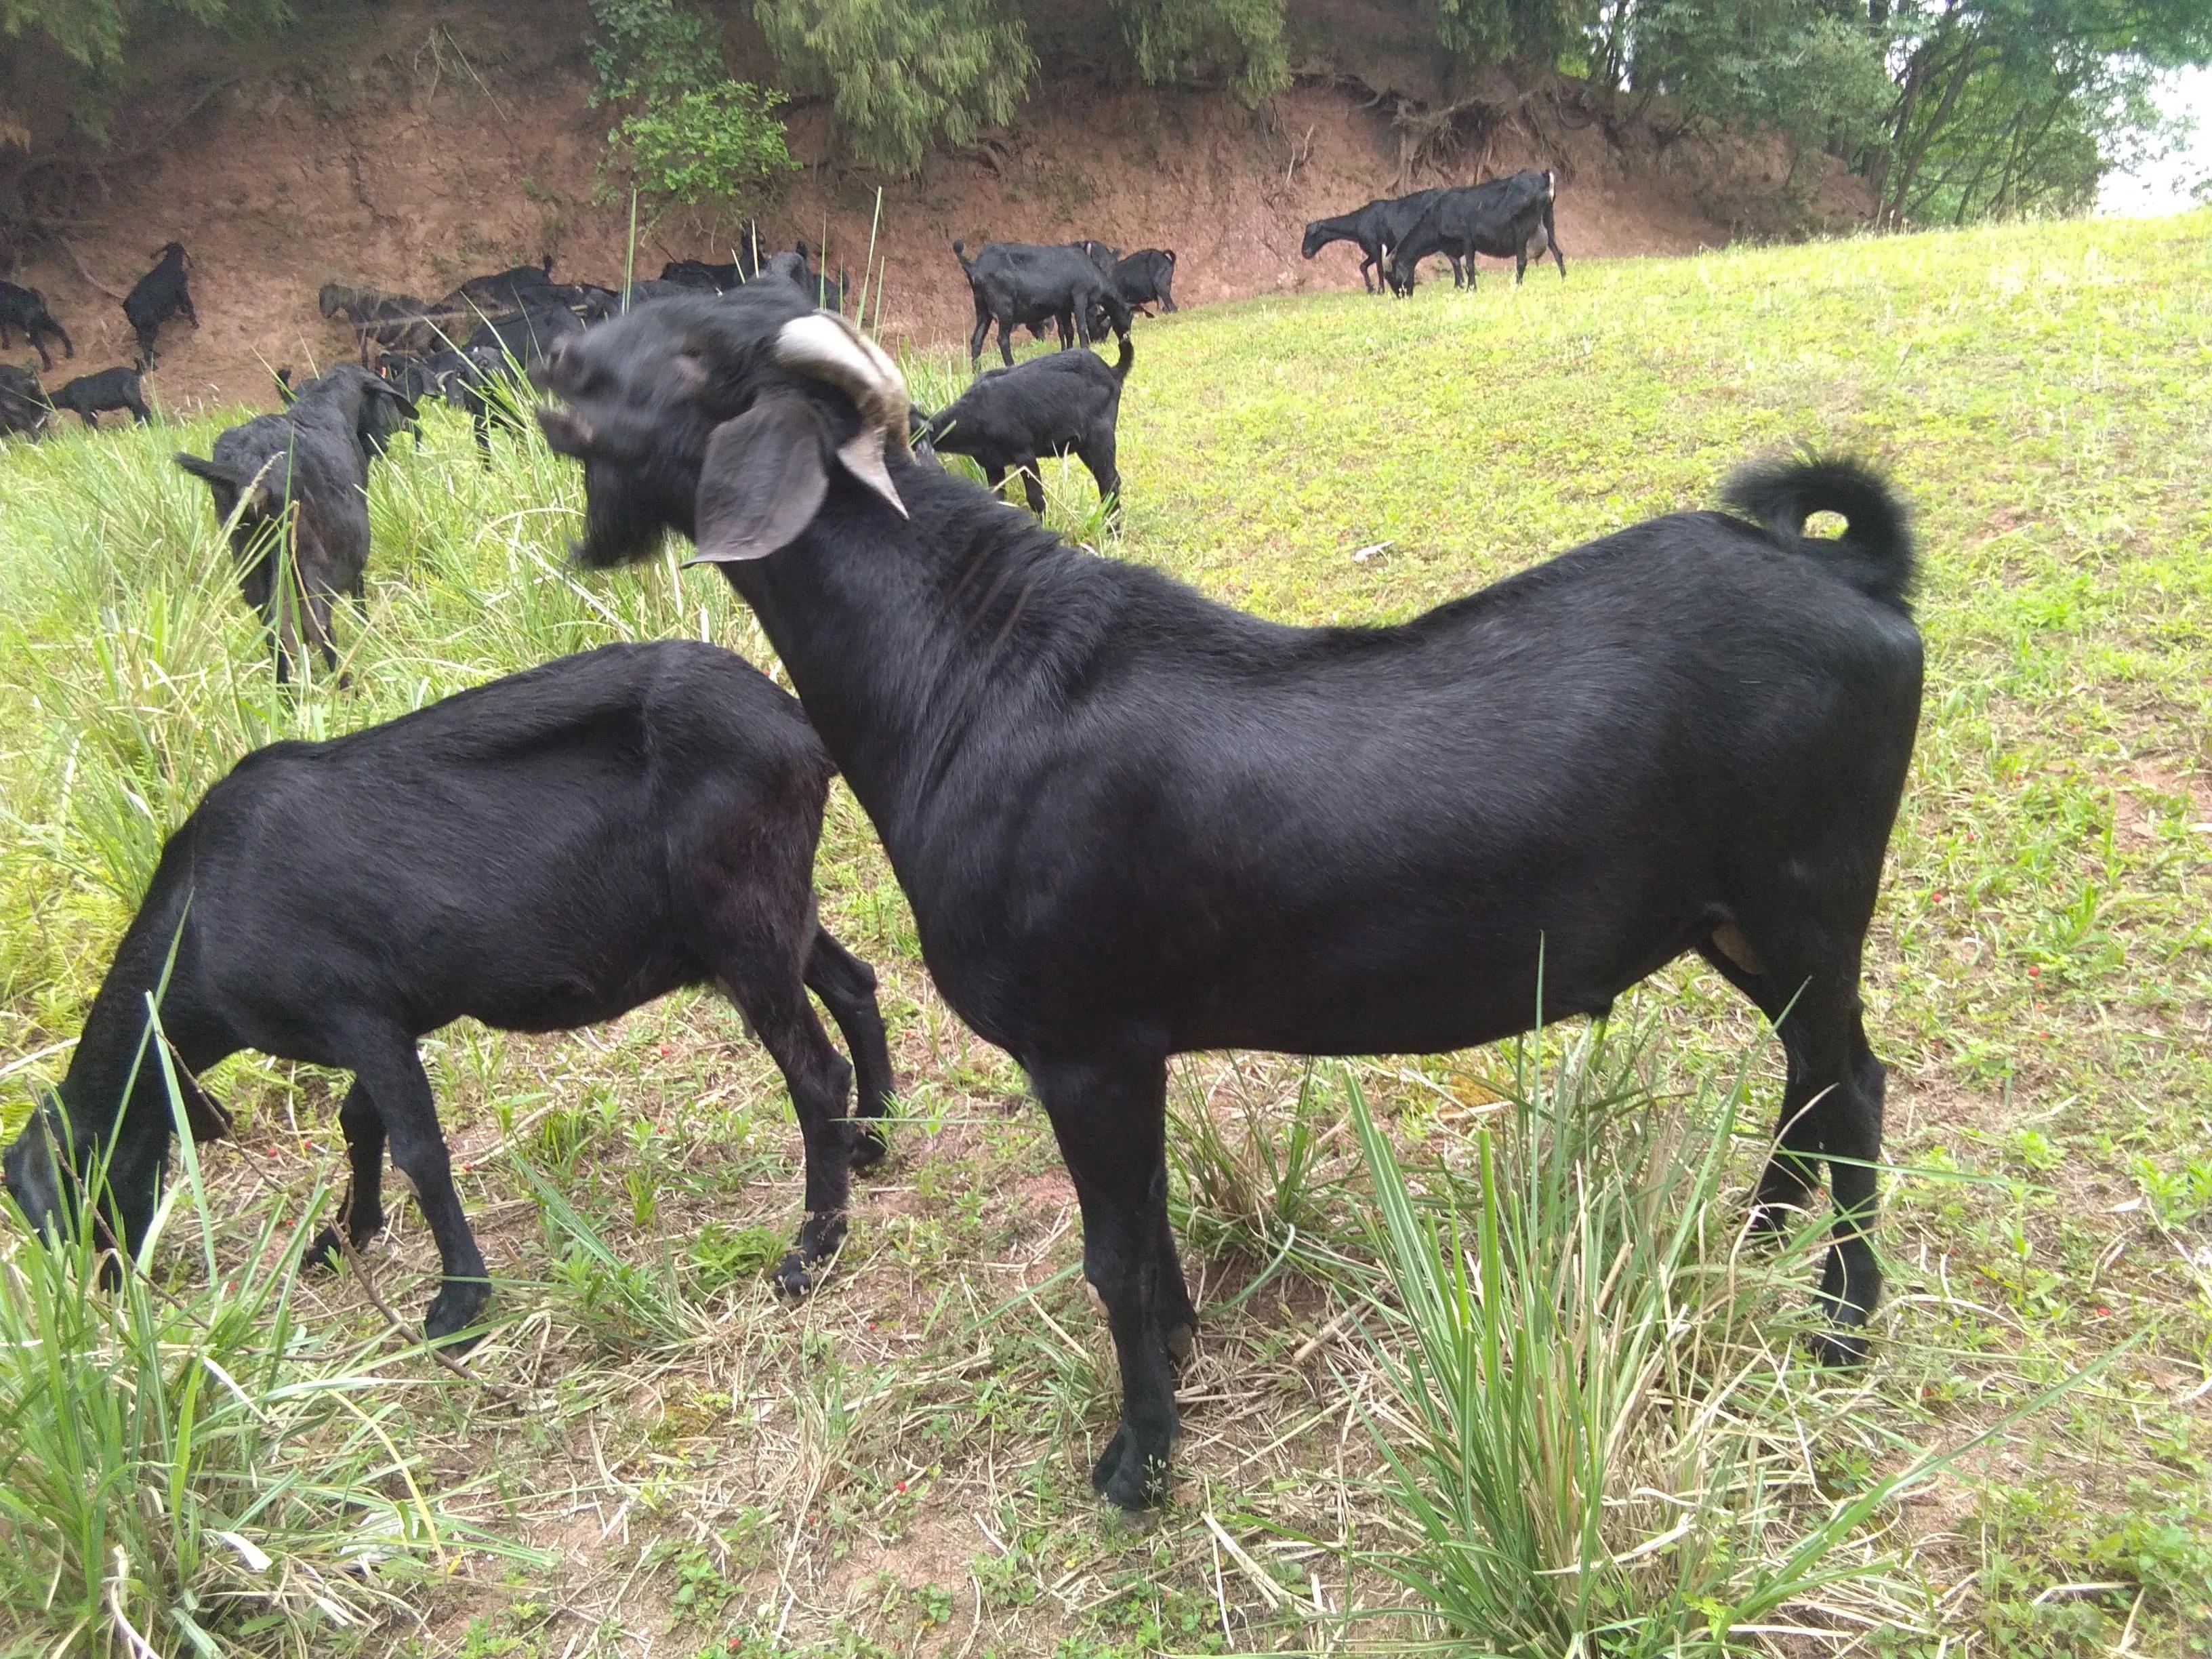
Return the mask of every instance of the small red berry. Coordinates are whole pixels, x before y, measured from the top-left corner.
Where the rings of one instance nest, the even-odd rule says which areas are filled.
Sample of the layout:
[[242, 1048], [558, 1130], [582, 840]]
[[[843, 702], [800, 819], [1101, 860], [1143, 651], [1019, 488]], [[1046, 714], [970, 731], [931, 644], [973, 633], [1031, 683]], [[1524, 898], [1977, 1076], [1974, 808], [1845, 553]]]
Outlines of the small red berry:
[[2040, 965], [2032, 964], [2027, 969], [2028, 976], [2032, 978], [2039, 978], [2040, 974]]

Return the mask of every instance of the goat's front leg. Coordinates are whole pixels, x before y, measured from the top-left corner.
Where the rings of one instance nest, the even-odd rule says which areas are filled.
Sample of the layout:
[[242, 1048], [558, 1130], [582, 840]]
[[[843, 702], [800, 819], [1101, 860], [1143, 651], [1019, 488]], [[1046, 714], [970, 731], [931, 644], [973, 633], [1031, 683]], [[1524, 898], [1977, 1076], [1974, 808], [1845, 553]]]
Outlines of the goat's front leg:
[[1164, 1260], [1162, 1243], [1169, 1238], [1164, 1164], [1165, 1062], [1156, 1057], [1044, 1064], [1031, 1071], [1075, 1185], [1083, 1218], [1085, 1274], [1104, 1307], [1119, 1360], [1124, 1397], [1118, 1430], [1093, 1470], [1093, 1488], [1122, 1509], [1143, 1509], [1161, 1502], [1167, 1494], [1171, 1448], [1180, 1431], [1163, 1314], [1173, 1315], [1187, 1342], [1188, 1299], [1170, 1253]]
[[[444, 1281], [426, 1316], [425, 1333], [434, 1341], [451, 1337], [475, 1324], [490, 1295], [484, 1261], [470, 1230], [452, 1179], [450, 1158], [438, 1123], [434, 1098], [410, 1033], [392, 1029], [368, 1035], [355, 1063], [356, 1087], [364, 1091], [385, 1127], [393, 1163], [415, 1185], [419, 1206], [439, 1250]], [[453, 1345], [458, 1352], [474, 1345], [475, 1336]]]

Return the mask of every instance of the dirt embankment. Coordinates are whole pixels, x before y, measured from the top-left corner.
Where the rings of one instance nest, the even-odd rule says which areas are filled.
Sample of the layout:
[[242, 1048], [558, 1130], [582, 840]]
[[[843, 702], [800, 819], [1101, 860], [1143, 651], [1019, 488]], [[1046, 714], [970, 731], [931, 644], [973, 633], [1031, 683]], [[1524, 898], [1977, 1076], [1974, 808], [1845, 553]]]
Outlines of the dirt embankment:
[[[349, 343], [314, 308], [319, 285], [337, 279], [434, 295], [469, 274], [553, 254], [560, 277], [618, 283], [629, 237], [628, 206], [603, 199], [605, 112], [589, 108], [588, 15], [580, 0], [395, 0], [321, 14], [248, 50], [179, 65], [176, 85], [130, 112], [118, 131], [119, 152], [76, 209], [64, 245], [41, 248], [14, 276], [41, 288], [79, 346], [72, 373], [129, 360], [131, 343], [117, 301], [164, 240], [187, 245], [202, 328], [165, 330], [156, 393], [171, 409], [269, 397], [269, 367], [329, 361]], [[793, 112], [793, 151], [807, 165], [758, 218], [778, 247], [802, 236], [859, 277], [872, 243], [884, 271], [882, 331], [928, 344], [963, 339], [973, 313], [949, 240], [1103, 239], [1122, 246], [1174, 247], [1183, 304], [1356, 283], [1357, 252], [1341, 244], [1310, 263], [1299, 258], [1304, 223], [1401, 187], [1403, 97], [1371, 90], [1348, 30], [1333, 38], [1326, 9], [1307, 21], [1299, 84], [1258, 112], [1217, 94], [1115, 89], [1090, 76], [1040, 83], [1015, 126], [930, 160], [918, 179], [886, 181], [836, 163], [821, 107]], [[1661, 146], [1541, 92], [1499, 88], [1497, 105], [1515, 112], [1443, 147], [1413, 183], [1465, 182], [1528, 164], [1559, 172], [1559, 236], [1569, 258], [1689, 252], [1729, 240], [1715, 205], [1770, 196], [1788, 165], [1774, 147]], [[636, 258], [641, 276], [674, 256], [716, 254], [741, 216], [677, 215], [641, 225]], [[1838, 217], [1849, 215], [1848, 182], [1824, 176], [1819, 197]]]

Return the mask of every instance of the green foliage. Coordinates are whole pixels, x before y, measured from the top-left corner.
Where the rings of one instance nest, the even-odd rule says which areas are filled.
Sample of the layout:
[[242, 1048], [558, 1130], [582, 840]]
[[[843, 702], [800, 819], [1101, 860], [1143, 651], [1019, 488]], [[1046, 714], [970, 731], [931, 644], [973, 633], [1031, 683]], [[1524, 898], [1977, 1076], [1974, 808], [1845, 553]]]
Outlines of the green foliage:
[[1541, 64], [1554, 62], [1597, 9], [1583, 0], [1437, 0], [1438, 39], [1448, 51], [1483, 63], [1519, 60]]
[[629, 106], [608, 136], [641, 195], [657, 203], [710, 204], [767, 187], [797, 167], [787, 149], [786, 127], [775, 113], [785, 101], [780, 94], [732, 80], [722, 71], [719, 49], [709, 38], [708, 19], [680, 0], [591, 0], [599, 34], [592, 56], [600, 82], [593, 104], [620, 103]]
[[[317, 1187], [297, 1210], [281, 1202], [263, 1211], [242, 1237], [222, 1237], [186, 1135], [183, 1182], [161, 1206], [136, 1266], [112, 1289], [96, 1289], [103, 1258], [87, 1217], [76, 1211], [51, 1247], [31, 1237], [12, 1200], [5, 1201], [8, 1240], [0, 1261], [0, 1620], [21, 1633], [44, 1628], [39, 1650], [155, 1654], [220, 1653], [223, 1639], [287, 1626], [305, 1634], [300, 1651], [329, 1648], [380, 1614], [398, 1585], [422, 1577], [452, 1543], [519, 1553], [446, 1512], [418, 1456], [398, 1450], [397, 1386], [380, 1376], [374, 1349], [313, 1330], [295, 1317], [292, 1298], [302, 1252], [326, 1194]], [[169, 1233], [187, 1234], [179, 1268], [159, 1264]]]
[[1882, 58], [1882, 38], [1861, 23], [1838, 18], [1825, 0], [1650, 0], [1622, 9], [1626, 26], [1624, 46], [1633, 65], [1638, 89], [1669, 94], [1691, 115], [1742, 131], [1784, 132], [1803, 146], [1853, 155], [1877, 138], [1893, 94]]
[[1244, 103], [1253, 106], [1289, 85], [1290, 73], [1282, 39], [1284, 0], [1113, 0], [1113, 7], [1138, 74], [1146, 84], [1202, 82], [1216, 73], [1225, 75], [1229, 88]]
[[36, 29], [81, 67], [102, 70], [119, 64], [135, 29], [179, 15], [207, 27], [237, 33], [278, 26], [292, 21], [286, 0], [0, 0], [0, 26], [11, 39]]
[[755, 0], [755, 15], [779, 62], [798, 86], [828, 94], [843, 141], [862, 163], [904, 175], [918, 170], [927, 146], [940, 137], [957, 144], [971, 141], [981, 127], [1011, 120], [1036, 66], [1023, 23], [1001, 0]]
[[2084, 208], [2105, 171], [2161, 129], [2148, 94], [2159, 70], [2212, 60], [2212, 0], [1978, 0], [1954, 8], [1915, 0], [1894, 15], [1896, 94], [1885, 143], [1870, 166], [1886, 222], [1952, 222]]

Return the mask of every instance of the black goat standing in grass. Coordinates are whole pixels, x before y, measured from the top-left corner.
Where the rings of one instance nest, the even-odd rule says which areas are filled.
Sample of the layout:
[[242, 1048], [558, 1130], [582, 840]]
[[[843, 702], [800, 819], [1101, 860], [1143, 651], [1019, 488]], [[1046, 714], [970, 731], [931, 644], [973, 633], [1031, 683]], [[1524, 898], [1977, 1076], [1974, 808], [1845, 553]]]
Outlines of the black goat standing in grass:
[[283, 411], [257, 416], [218, 435], [210, 459], [179, 453], [176, 464], [209, 483], [217, 520], [228, 532], [247, 603], [263, 614], [277, 641], [276, 678], [284, 682], [301, 665], [302, 611], [306, 639], [337, 672], [339, 660], [331, 631], [331, 602], [341, 593], [362, 594], [371, 538], [366, 491], [369, 464], [396, 430], [418, 411], [398, 389], [355, 363], [342, 363], [299, 389]]
[[64, 409], [76, 412], [86, 428], [97, 428], [99, 413], [127, 410], [136, 424], [149, 424], [152, 416], [144, 399], [141, 372], [132, 367], [118, 366], [71, 380], [46, 396], [57, 414]]
[[980, 464], [991, 487], [998, 489], [1009, 470], [1019, 472], [1028, 505], [1041, 518], [1046, 501], [1036, 465], [1040, 456], [1076, 454], [1092, 474], [1110, 517], [1119, 519], [1121, 483], [1116, 465], [1116, 428], [1121, 390], [1133, 360], [1133, 348], [1126, 335], [1120, 340], [1118, 361], [1111, 367], [1089, 350], [1055, 353], [982, 374], [957, 400], [927, 421], [919, 435], [939, 453], [965, 454]]
[[1549, 170], [1525, 169], [1477, 185], [1437, 191], [1417, 222], [1402, 235], [1392, 252], [1386, 279], [1394, 295], [1404, 298], [1413, 291], [1420, 259], [1442, 253], [1450, 263], [1455, 287], [1476, 287], [1475, 254], [1516, 259], [1516, 285], [1523, 280], [1528, 261], [1550, 251], [1564, 281], [1565, 268], [1554, 224], [1555, 177]]
[[[797, 702], [733, 653], [696, 641], [612, 645], [503, 678], [332, 742], [275, 744], [247, 756], [173, 834], [91, 1010], [64, 1083], [5, 1156], [6, 1182], [36, 1228], [59, 1222], [64, 1179], [82, 1178], [112, 1142], [101, 1218], [126, 1250], [136, 1250], [155, 1212], [173, 1121], [161, 1066], [147, 1050], [147, 1002], [166, 975], [159, 1008], [196, 1139], [221, 1134], [227, 1117], [197, 1084], [197, 1074], [244, 1048], [354, 1073], [339, 1115], [352, 1171], [340, 1223], [356, 1248], [382, 1228], [382, 1155], [410, 1177], [439, 1251], [444, 1280], [425, 1322], [428, 1336], [445, 1339], [476, 1323], [489, 1292], [484, 1262], [461, 1209], [417, 1040], [464, 1015], [509, 1031], [561, 1031], [613, 1018], [681, 987], [714, 983], [734, 1001], [784, 1074], [805, 1145], [805, 1219], [775, 1278], [787, 1293], [806, 1291], [845, 1236], [848, 1168], [882, 1156], [881, 1138], [845, 1121], [851, 1068], [830, 1043], [805, 994], [820, 994], [851, 1046], [865, 1117], [881, 1117], [893, 1084], [872, 971], [817, 925], [811, 877], [832, 767]], [[312, 1247], [320, 1257], [339, 1253], [335, 1226]]]
[[[1166, 1060], [1192, 1049], [1255, 1048], [1314, 1054], [1438, 1052], [1501, 1039], [1547, 1018], [1594, 1013], [1673, 958], [1694, 949], [1779, 1024], [1789, 1061], [1778, 1147], [1757, 1193], [1762, 1220], [1808, 1200], [1816, 1159], [1826, 1158], [1838, 1212], [1821, 1281], [1828, 1358], [1858, 1358], [1881, 1280], [1871, 1242], [1885, 1075], [1861, 1028], [1860, 960], [1917, 725], [1923, 652], [1905, 599], [1914, 561], [1902, 510], [1881, 483], [1849, 463], [1779, 466], [1740, 478], [1729, 497], [1742, 515], [1684, 512], [1632, 526], [1395, 627], [1288, 628], [1224, 607], [1151, 569], [1077, 551], [962, 480], [908, 459], [906, 387], [886, 354], [839, 319], [753, 291], [642, 309], [556, 348], [543, 383], [567, 401], [539, 416], [553, 447], [582, 459], [587, 504], [580, 556], [597, 566], [651, 556], [667, 528], [690, 536], [753, 608], [893, 863], [937, 987], [969, 1025], [1022, 1063], [1051, 1121], [1082, 1206], [1085, 1273], [1104, 1303], [1121, 1370], [1123, 1417], [1092, 1478], [1117, 1504], [1157, 1499], [1179, 1425], [1170, 1372], [1196, 1322], [1170, 1230], [1164, 1143]], [[1802, 534], [1818, 511], [1847, 519], [1839, 540]]]
[[173, 316], [181, 315], [196, 331], [200, 327], [189, 291], [187, 278], [187, 255], [182, 244], [172, 240], [155, 253], [155, 265], [135, 284], [121, 305], [137, 341], [140, 368], [148, 370], [156, 366], [155, 346], [160, 326]]
[[951, 247], [971, 287], [975, 321], [970, 341], [971, 367], [979, 365], [984, 343], [995, 323], [1004, 364], [1012, 366], [1012, 331], [1024, 325], [1036, 333], [1045, 323], [1057, 325], [1063, 350], [1078, 342], [1087, 347], [1094, 337], [1091, 319], [1102, 312], [1116, 334], [1127, 335], [1132, 314], [1114, 289], [1109, 274], [1079, 245], [1048, 246], [1012, 243], [988, 243], [971, 261], [959, 240]]
[[1365, 292], [1382, 292], [1382, 270], [1389, 252], [1415, 224], [1439, 191], [1430, 189], [1393, 198], [1377, 198], [1351, 213], [1309, 222], [1302, 246], [1302, 257], [1310, 261], [1324, 248], [1338, 241], [1352, 241], [1359, 247], [1363, 255], [1359, 270]]
[[0, 435], [19, 434], [35, 439], [52, 412], [35, 372], [26, 367], [0, 362]]
[[38, 351], [43, 370], [52, 372], [52, 363], [44, 337], [50, 334], [64, 344], [65, 357], [74, 358], [73, 344], [64, 327], [54, 319], [40, 290], [0, 281], [0, 349], [10, 347], [9, 330], [21, 330], [27, 343]]

